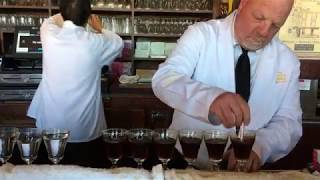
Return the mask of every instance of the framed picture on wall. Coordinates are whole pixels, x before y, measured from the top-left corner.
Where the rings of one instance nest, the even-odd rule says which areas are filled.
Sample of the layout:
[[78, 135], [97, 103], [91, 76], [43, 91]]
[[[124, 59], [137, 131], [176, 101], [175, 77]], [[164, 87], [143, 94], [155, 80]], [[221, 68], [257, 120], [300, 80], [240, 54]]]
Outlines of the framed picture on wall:
[[279, 34], [279, 38], [293, 50], [297, 53], [297, 54], [301, 59], [305, 58], [320, 59], [320, 0], [296, 0], [293, 8], [284, 26], [280, 29]]

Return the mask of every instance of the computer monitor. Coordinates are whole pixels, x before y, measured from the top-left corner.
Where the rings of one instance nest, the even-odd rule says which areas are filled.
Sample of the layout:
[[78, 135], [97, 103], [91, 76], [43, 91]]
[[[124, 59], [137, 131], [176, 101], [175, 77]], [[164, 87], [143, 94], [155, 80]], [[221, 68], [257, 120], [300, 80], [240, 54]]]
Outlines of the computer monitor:
[[15, 31], [14, 38], [14, 50], [13, 55], [15, 58], [30, 59], [36, 59], [38, 60], [42, 58], [42, 47], [40, 37], [40, 27], [30, 26], [17, 26]]

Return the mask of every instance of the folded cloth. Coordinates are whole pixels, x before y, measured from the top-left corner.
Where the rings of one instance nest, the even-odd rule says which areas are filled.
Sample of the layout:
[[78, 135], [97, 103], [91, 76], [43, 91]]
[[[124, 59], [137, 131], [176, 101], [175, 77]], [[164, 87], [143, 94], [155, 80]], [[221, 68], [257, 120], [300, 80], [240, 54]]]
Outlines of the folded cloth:
[[139, 75], [131, 76], [125, 75], [121, 75], [119, 78], [119, 82], [122, 84], [132, 84], [137, 83], [140, 78]]
[[59, 180], [63, 179], [70, 180], [88, 180], [86, 179], [95, 180], [143, 180], [187, 180], [235, 180], [233, 179], [242, 180], [319, 180], [319, 177], [311, 175], [311, 174], [298, 171], [266, 172], [256, 172], [252, 173], [236, 172], [214, 172], [194, 170], [190, 169], [184, 170], [168, 170], [164, 171], [161, 165], [154, 166], [151, 172], [141, 169], [126, 168], [106, 169], [85, 168], [85, 167], [66, 165], [23, 165], [15, 166], [8, 163], [0, 167], [0, 180]]
[[138, 180], [146, 180], [153, 179], [151, 174], [147, 170], [128, 168], [104, 169], [87, 168], [78, 166], [64, 165], [23, 165], [15, 166], [8, 163], [0, 167], [0, 180], [59, 180], [63, 179], [68, 180], [88, 180], [86, 179], [95, 180], [116, 180], [125, 180], [129, 179]]

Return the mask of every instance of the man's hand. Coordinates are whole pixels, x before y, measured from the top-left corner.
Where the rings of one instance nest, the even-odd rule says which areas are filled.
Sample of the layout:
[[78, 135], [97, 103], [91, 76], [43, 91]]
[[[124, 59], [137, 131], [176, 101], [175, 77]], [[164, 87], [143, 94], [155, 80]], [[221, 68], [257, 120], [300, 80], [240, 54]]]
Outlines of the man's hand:
[[251, 151], [248, 161], [246, 165], [246, 170], [249, 172], [253, 172], [259, 170], [261, 167], [261, 161], [258, 155], [253, 151]]
[[209, 113], [217, 116], [221, 124], [222, 124], [227, 128], [231, 128], [235, 126], [240, 127], [243, 121], [247, 126], [249, 124], [250, 120], [250, 111], [249, 107], [247, 103], [240, 95], [228, 92], [225, 92], [216, 98], [210, 106]]
[[93, 29], [99, 33], [103, 32], [102, 31], [102, 24], [100, 18], [96, 15], [92, 14], [89, 18], [88, 23]]
[[[261, 161], [258, 155], [253, 151], [251, 151], [249, 158], [245, 167], [245, 171], [248, 172], [254, 172], [260, 169], [261, 167]], [[229, 149], [225, 154], [224, 159], [227, 159], [228, 161], [228, 167], [227, 165], [228, 170], [232, 170], [233, 171], [237, 169], [238, 167], [238, 166], [235, 155], [233, 149]]]

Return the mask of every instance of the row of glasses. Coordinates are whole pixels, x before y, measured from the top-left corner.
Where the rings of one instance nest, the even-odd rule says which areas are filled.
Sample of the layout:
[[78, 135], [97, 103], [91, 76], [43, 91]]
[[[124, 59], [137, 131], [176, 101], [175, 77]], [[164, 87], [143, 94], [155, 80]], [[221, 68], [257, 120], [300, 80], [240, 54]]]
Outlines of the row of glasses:
[[139, 8], [148, 9], [163, 9], [182, 10], [212, 10], [212, 0], [135, 0], [134, 3], [135, 8], [141, 9]]
[[48, 0], [0, 0], [0, 5], [7, 6], [5, 5], [21, 6], [47, 6], [48, 4]]
[[187, 28], [189, 26], [195, 23], [200, 21], [200, 18], [190, 17], [178, 17], [180, 18], [164, 17], [144, 16], [140, 16], [136, 18], [135, 17], [134, 28], [134, 32], [137, 33], [143, 33], [164, 34], [182, 34]]
[[20, 156], [23, 161], [27, 164], [31, 164], [37, 158], [39, 149], [42, 140], [43, 138], [48, 154], [48, 159], [52, 161], [53, 164], [58, 164], [64, 155], [64, 151], [66, 146], [69, 135], [69, 131], [61, 129], [51, 129], [43, 130], [35, 128], [26, 128], [20, 129], [9, 127], [0, 128], [0, 158], [1, 164], [7, 163], [7, 160], [11, 158], [14, 146], [17, 143], [20, 152]]
[[237, 135], [235, 131], [230, 132], [225, 130], [217, 129], [204, 131], [185, 129], [187, 130], [181, 130], [179, 134], [179, 138], [183, 153], [187, 162], [189, 167], [192, 167], [194, 162], [197, 158], [198, 152], [203, 138], [206, 145], [208, 152], [210, 161], [212, 165], [212, 170], [219, 171], [220, 169], [220, 163], [222, 160], [223, 156], [229, 137], [231, 141], [237, 162], [237, 171], [244, 171], [248, 159], [252, 149], [252, 147], [255, 141], [255, 131], [248, 130], [244, 131], [244, 135], [242, 139]]
[[28, 16], [22, 15], [14, 15], [4, 14], [0, 14], [0, 25], [11, 26], [40, 26], [44, 21], [47, 17], [43, 16], [39, 16], [29, 15]]
[[106, 153], [108, 158], [112, 163], [112, 167], [116, 167], [116, 165], [118, 161], [123, 155], [125, 144], [129, 143], [132, 158], [137, 162], [138, 166], [138, 168], [141, 168], [144, 161], [148, 156], [149, 147], [152, 142], [152, 130], [148, 129], [133, 129], [129, 131], [122, 129], [115, 128], [113, 129], [107, 129], [102, 131], [103, 137], [106, 144]]
[[129, 130], [113, 128], [114, 129], [107, 129], [102, 132], [106, 146], [107, 156], [115, 168], [118, 161], [123, 155], [125, 144], [128, 143], [131, 150], [131, 156], [137, 163], [139, 168], [141, 168], [144, 161], [148, 157], [149, 147], [152, 143], [154, 146], [155, 152], [165, 169], [167, 168], [167, 163], [172, 157], [177, 139], [179, 139], [185, 159], [188, 163], [188, 167], [192, 167], [197, 158], [199, 149], [203, 139], [208, 150], [209, 158], [212, 165], [212, 170], [218, 171], [220, 168], [220, 164], [228, 141], [230, 137], [239, 166], [239, 170], [243, 170], [246, 162], [250, 154], [255, 138], [255, 131], [245, 131], [243, 139], [239, 139], [234, 130], [231, 132], [226, 130], [218, 129], [214, 129], [203, 131], [198, 130], [184, 129], [179, 131], [172, 129], [157, 129], [153, 131], [149, 129], [135, 129]]
[[131, 7], [131, 0], [92, 0], [91, 4], [93, 8], [97, 7], [98, 8], [119, 8], [130, 9]]
[[145, 129], [141, 128], [128, 130], [122, 129], [114, 128], [103, 130], [102, 132], [106, 146], [106, 153], [108, 158], [112, 163], [112, 167], [116, 167], [117, 162], [123, 155], [124, 147], [128, 142], [130, 149], [130, 156], [137, 162], [138, 168], [141, 168], [143, 163], [148, 156], [149, 148], [153, 142], [156, 148], [156, 153], [166, 169], [167, 164], [173, 153], [173, 149], [177, 138], [177, 134], [175, 130], [160, 129], [153, 131], [149, 129]]
[[130, 32], [131, 23], [130, 18], [129, 16], [101, 16], [101, 19], [103, 27], [104, 28], [114, 32], [119, 33], [129, 34]]

